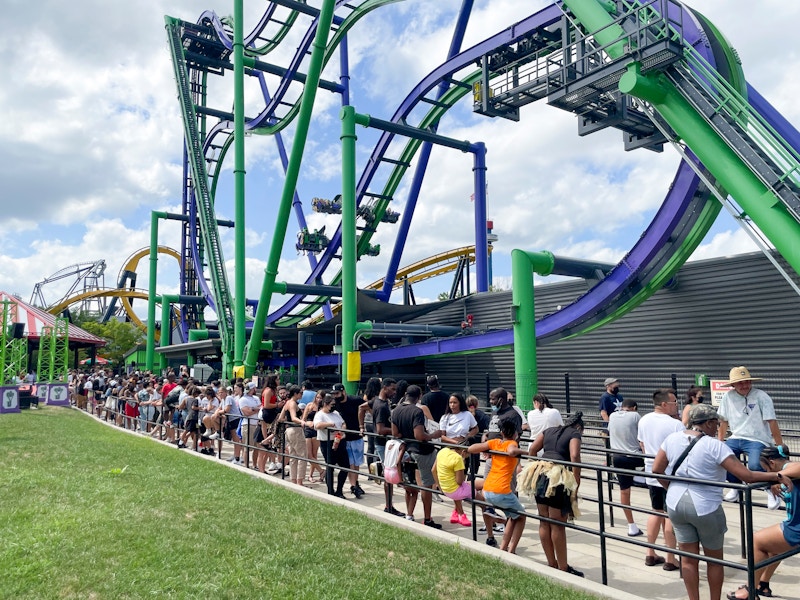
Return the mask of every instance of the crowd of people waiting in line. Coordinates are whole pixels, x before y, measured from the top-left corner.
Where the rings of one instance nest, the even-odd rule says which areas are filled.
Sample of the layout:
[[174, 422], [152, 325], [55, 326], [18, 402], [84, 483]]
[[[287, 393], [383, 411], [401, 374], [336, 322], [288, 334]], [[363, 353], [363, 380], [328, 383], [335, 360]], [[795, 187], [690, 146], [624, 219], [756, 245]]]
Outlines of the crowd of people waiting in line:
[[[184, 374], [170, 373], [163, 379], [137, 374], [117, 377], [102, 369], [89, 374], [71, 373], [70, 384], [74, 405], [120, 425], [212, 456], [221, 449], [222, 439], [234, 442], [231, 462], [250, 465], [267, 474], [283, 473], [282, 455], [288, 459], [289, 479], [297, 485], [325, 482], [328, 494], [343, 498], [346, 482], [356, 500], [364, 495], [358, 472], [365, 460], [365, 433], [368, 437], [366, 454], [369, 476], [383, 482], [386, 512], [413, 521], [418, 498], [423, 502], [423, 525], [441, 529], [430, 514], [435, 490], [454, 502], [450, 523], [472, 526], [462, 502], [479, 499], [488, 546], [498, 546], [494, 533], [503, 533], [500, 549], [514, 554], [526, 524], [526, 510], [519, 498], [520, 491], [535, 499], [539, 520], [539, 537], [549, 566], [583, 577], [567, 560], [566, 522], [578, 516], [583, 415], [579, 412], [563, 418], [544, 393], [533, 397], [534, 408], [525, 416], [504, 388], [493, 389], [489, 397], [490, 414], [480, 409], [477, 397], [442, 392], [436, 375], [427, 377], [428, 394], [402, 380], [371, 378], [361, 396], [349, 396], [341, 383], [328, 390], [314, 390], [310, 381], [284, 387], [275, 375], [266, 377], [260, 390], [255, 382], [238, 379], [229, 387], [216, 381], [203, 385]], [[723, 488], [707, 482], [768, 483], [768, 508], [775, 509], [785, 502], [786, 520], [754, 534], [756, 562], [800, 547], [800, 463], [790, 463], [769, 395], [751, 385], [755, 379], [744, 366], [730, 370], [729, 390], [717, 410], [704, 402], [703, 389], [693, 386], [687, 391], [685, 408], [679, 417], [676, 391], [662, 388], [653, 393], [653, 411], [640, 417], [637, 401], [622, 398], [619, 379], [607, 378], [599, 410], [615, 467], [631, 471], [644, 468], [652, 509], [645, 532], [639, 529], [629, 508], [624, 509], [631, 538], [645, 534], [652, 545], [662, 532], [667, 547], [693, 553], [721, 559], [726, 523], [722, 508]], [[699, 559], [684, 556], [679, 567], [673, 553], [661, 557], [648, 546], [644, 564], [674, 571], [680, 568], [690, 600], [699, 600]], [[708, 562], [707, 576], [712, 600], [721, 597], [723, 566]], [[772, 596], [769, 581], [779, 562], [757, 571], [758, 595]], [[620, 503], [628, 507], [635, 476], [619, 473]], [[405, 487], [405, 514], [393, 505], [393, 485]], [[742, 585], [727, 598], [747, 598], [751, 591]], [[731, 488], [723, 500], [738, 500], [740, 488]], [[519, 442], [525, 430], [529, 432], [529, 445], [524, 450]], [[468, 476], [479, 472], [480, 457], [485, 458], [482, 477]], [[521, 468], [519, 456], [536, 457]], [[738, 460], [742, 453], [748, 457], [746, 466]]]

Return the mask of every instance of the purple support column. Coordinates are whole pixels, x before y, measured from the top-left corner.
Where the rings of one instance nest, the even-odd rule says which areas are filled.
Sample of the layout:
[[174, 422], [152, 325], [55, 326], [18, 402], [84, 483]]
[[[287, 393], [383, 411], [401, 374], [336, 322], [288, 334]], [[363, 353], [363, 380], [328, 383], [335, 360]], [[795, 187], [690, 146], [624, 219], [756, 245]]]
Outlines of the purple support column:
[[489, 288], [488, 267], [487, 211], [486, 188], [486, 148], [484, 142], [474, 143], [474, 201], [476, 276], [476, 292], [487, 292]]

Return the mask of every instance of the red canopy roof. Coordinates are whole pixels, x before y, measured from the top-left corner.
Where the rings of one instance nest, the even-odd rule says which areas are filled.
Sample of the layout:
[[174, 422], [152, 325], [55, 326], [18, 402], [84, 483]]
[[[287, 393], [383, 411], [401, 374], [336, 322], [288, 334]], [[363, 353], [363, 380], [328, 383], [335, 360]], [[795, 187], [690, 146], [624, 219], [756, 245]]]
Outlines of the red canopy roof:
[[[24, 336], [30, 339], [40, 339], [43, 326], [47, 325], [53, 327], [55, 323], [55, 316], [39, 308], [32, 306], [4, 291], [0, 291], [0, 300], [10, 300], [16, 303], [16, 309], [12, 309], [11, 321], [15, 323], [21, 323], [25, 324]], [[107, 344], [106, 340], [90, 333], [72, 324], [68, 324], [68, 331], [69, 341], [98, 346], [103, 346]]]

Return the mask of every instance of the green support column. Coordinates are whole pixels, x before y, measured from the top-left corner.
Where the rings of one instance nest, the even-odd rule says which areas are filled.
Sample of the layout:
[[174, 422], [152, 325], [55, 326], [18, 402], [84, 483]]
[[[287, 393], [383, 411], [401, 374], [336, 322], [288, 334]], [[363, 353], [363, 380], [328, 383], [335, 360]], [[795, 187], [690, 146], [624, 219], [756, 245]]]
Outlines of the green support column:
[[[243, 0], [234, 0], [234, 39], [233, 43], [234, 75], [234, 148], [235, 230], [235, 247], [234, 252], [235, 276], [234, 287], [235, 291], [234, 304], [234, 350], [233, 363], [234, 367], [242, 365], [246, 340], [245, 311], [246, 306], [245, 251], [245, 154], [244, 136], [245, 130], [244, 105], [244, 47]], [[229, 377], [230, 373], [225, 372], [225, 377]]]
[[257, 309], [254, 319], [251, 337], [247, 347], [245, 362], [246, 375], [251, 375], [255, 369], [262, 341], [264, 328], [273, 292], [292, 204], [296, 187], [316, 95], [323, 65], [323, 61], [334, 12], [335, 0], [324, 0], [321, 8], [304, 90], [296, 123], [296, 130], [293, 142], [282, 195], [276, 218], [270, 253]]
[[536, 350], [535, 305], [534, 300], [533, 274], [550, 275], [554, 267], [554, 255], [549, 252], [530, 252], [516, 249], [511, 252], [512, 270], [512, 315], [514, 339], [515, 384], [517, 404], [524, 410], [530, 410], [532, 406], [532, 399], [538, 388]]
[[344, 106], [341, 111], [342, 129], [341, 137], [342, 147], [342, 309], [342, 382], [348, 394], [355, 394], [357, 386], [357, 381], [350, 381], [347, 375], [350, 353], [354, 350], [353, 339], [357, 329], [357, 289], [356, 274], [357, 252], [356, 205], [356, 137], [355, 128], [356, 123], [366, 126], [369, 122], [369, 117], [357, 114], [352, 106]]
[[158, 248], [158, 240], [159, 218], [166, 218], [166, 212], [151, 211], [151, 227], [149, 261], [148, 298], [147, 327], [145, 369], [152, 372], [154, 368], [155, 350], [155, 319], [157, 296], [156, 298], [157, 278]]

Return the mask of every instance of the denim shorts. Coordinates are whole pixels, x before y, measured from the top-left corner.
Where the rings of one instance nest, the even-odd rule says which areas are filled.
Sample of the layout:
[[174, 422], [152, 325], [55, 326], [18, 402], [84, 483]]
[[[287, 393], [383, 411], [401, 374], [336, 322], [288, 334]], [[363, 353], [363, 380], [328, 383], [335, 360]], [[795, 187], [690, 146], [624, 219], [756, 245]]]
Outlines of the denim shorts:
[[519, 513], [525, 512], [525, 508], [521, 503], [516, 495], [512, 493], [505, 494], [501, 494], [490, 492], [484, 490], [484, 495], [487, 501], [495, 507], [501, 509], [508, 518], [513, 520], [521, 516]]
[[347, 453], [350, 465], [354, 465], [358, 468], [364, 461], [364, 442], [362, 438], [357, 440], [347, 441], [346, 444]]

